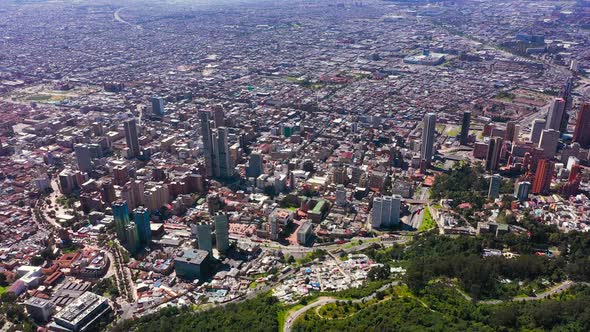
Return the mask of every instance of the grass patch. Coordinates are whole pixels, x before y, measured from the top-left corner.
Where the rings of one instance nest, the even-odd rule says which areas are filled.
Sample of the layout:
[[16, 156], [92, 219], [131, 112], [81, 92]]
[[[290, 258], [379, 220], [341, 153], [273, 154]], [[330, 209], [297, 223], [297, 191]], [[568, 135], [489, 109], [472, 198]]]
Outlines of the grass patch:
[[431, 229], [437, 227], [437, 225], [432, 216], [429, 207], [426, 207], [424, 211], [423, 221], [421, 225], [418, 230], [419, 231], [426, 231]]

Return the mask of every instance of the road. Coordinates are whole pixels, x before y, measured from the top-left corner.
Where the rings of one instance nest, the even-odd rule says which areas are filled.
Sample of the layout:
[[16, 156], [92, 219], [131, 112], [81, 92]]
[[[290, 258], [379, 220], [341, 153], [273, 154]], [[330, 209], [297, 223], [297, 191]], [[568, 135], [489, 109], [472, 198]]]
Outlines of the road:
[[136, 25], [129, 22], [120, 17], [120, 12], [125, 8], [123, 7], [121, 8], [120, 8], [114, 12], [114, 17], [117, 21], [135, 28], [139, 29], [143, 29], [140, 25]]
[[[316, 301], [309, 304], [290, 314], [285, 323], [283, 332], [290, 332], [295, 321], [299, 317], [309, 310], [313, 308], [319, 307], [327, 304], [341, 302], [346, 302], [348, 301], [331, 297], [321, 297]], [[395, 286], [400, 283], [396, 281], [391, 283], [390, 283], [383, 286], [373, 293], [363, 298], [359, 299], [352, 300], [352, 303], [360, 303], [364, 301], [368, 301], [372, 299], [376, 296], [378, 292], [382, 291], [390, 287]]]
[[[515, 297], [511, 299], [507, 300], [489, 300], [479, 301], [476, 303], [490, 305], [499, 304], [504, 302], [517, 301], [535, 301], [545, 299], [553, 295], [559, 294], [567, 290], [571, 287], [576, 284], [575, 281], [567, 280], [555, 286], [549, 290], [539, 294], [537, 296], [519, 297]], [[458, 292], [468, 301], [474, 301], [471, 297], [465, 293], [461, 291]]]

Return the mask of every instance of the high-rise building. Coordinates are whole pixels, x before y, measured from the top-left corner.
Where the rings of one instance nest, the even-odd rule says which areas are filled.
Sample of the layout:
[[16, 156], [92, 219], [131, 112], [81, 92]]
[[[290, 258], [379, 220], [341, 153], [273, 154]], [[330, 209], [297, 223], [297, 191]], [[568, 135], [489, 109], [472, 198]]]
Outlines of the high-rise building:
[[427, 163], [430, 164], [435, 151], [434, 150], [435, 139], [436, 119], [436, 114], [432, 113], [427, 113], [424, 118], [423, 125], [422, 135], [421, 152], [421, 159], [426, 160]]
[[229, 248], [229, 221], [227, 215], [219, 214], [214, 217], [215, 228], [216, 246], [217, 250], [221, 253], [226, 252]]
[[554, 169], [554, 164], [551, 160], [542, 159], [539, 163], [536, 171], [532, 189], [532, 193], [537, 194], [545, 194], [549, 193], [552, 178]]
[[555, 130], [560, 131], [561, 125], [565, 111], [566, 101], [562, 98], [554, 98], [549, 108], [547, 118], [546, 129], [551, 129]]
[[246, 175], [249, 179], [251, 177], [256, 178], [262, 174], [263, 172], [263, 161], [262, 154], [259, 152], [251, 152], [250, 157], [246, 171]]
[[471, 116], [471, 112], [469, 111], [464, 111], [462, 119], [462, 123], [460, 135], [460, 144], [463, 145], [467, 145], [468, 143], [469, 132], [470, 128]]
[[560, 133], [559, 131], [551, 129], [543, 130], [541, 136], [538, 146], [538, 148], [543, 149], [545, 158], [552, 158], [556, 154], [559, 141]]
[[502, 147], [503, 141], [501, 137], [495, 137], [489, 140], [488, 151], [486, 157], [486, 171], [495, 171], [498, 167], [500, 158], [500, 154]]
[[372, 228], [391, 227], [399, 224], [400, 218], [401, 196], [397, 195], [389, 196], [378, 197], [373, 200], [373, 205], [371, 217], [372, 221]]
[[499, 174], [495, 174], [490, 177], [490, 184], [488, 194], [488, 198], [493, 199], [495, 199], [499, 197], [500, 189], [502, 182], [502, 178]]
[[538, 144], [542, 131], [545, 129], [546, 125], [546, 120], [542, 119], [535, 119], [533, 122], [531, 130], [531, 136], [530, 141], [533, 143]]
[[573, 137], [573, 141], [579, 143], [581, 147], [586, 148], [590, 148], [590, 103], [584, 103], [578, 113]]
[[147, 208], [141, 207], [137, 207], [133, 212], [134, 217], [134, 221], [138, 231], [138, 236], [140, 244], [144, 246], [150, 244], [151, 240], [150, 214]]
[[165, 115], [164, 101], [165, 100], [159, 97], [155, 96], [150, 98], [151, 99], [152, 109], [152, 113], [156, 116], [157, 116], [161, 117]]
[[92, 161], [91, 152], [89, 148], [86, 144], [77, 144], [74, 148], [78, 169], [83, 172], [90, 172], [92, 169]]
[[199, 249], [202, 250], [212, 253], [212, 235], [211, 228], [210, 224], [206, 223], [201, 223], [196, 225], [197, 231], [197, 240]]
[[127, 250], [132, 254], [136, 253], [141, 247], [138, 231], [136, 224], [133, 222], [131, 222], [125, 226], [125, 238], [124, 245]]
[[101, 197], [103, 201], [105, 204], [109, 205], [116, 200], [116, 194], [114, 186], [111, 181], [106, 181], [101, 183]]
[[333, 174], [333, 182], [336, 184], [342, 184], [346, 185], [348, 182], [348, 176], [346, 167], [338, 167], [334, 169]]
[[511, 121], [509, 121], [506, 126], [505, 136], [504, 139], [508, 141], [513, 142], [517, 139], [518, 132], [517, 131], [517, 126], [515, 122]]
[[521, 181], [523, 182], [518, 182], [515, 186], [515, 190], [514, 195], [517, 199], [518, 200], [522, 202], [527, 200], [530, 192], [531, 190], [531, 183], [527, 181]]
[[129, 214], [129, 210], [127, 202], [122, 200], [118, 200], [112, 204], [112, 208], [115, 225], [116, 234], [118, 239], [122, 242], [126, 242], [126, 226], [130, 223]]
[[346, 195], [347, 197], [347, 192], [343, 185], [339, 184], [341, 185], [338, 185], [335, 192], [336, 200], [336, 204], [339, 206], [343, 206], [347, 204], [347, 200]]
[[220, 127], [213, 130], [211, 135], [213, 146], [213, 176], [220, 178], [229, 178], [234, 174], [233, 169], [232, 162], [230, 157], [228, 139], [228, 129], [225, 127]]
[[224, 112], [223, 107], [222, 105], [215, 105], [213, 108], [213, 118], [215, 126], [215, 128], [217, 128], [225, 126], [225, 116]]
[[135, 119], [130, 119], [124, 122], [124, 129], [127, 146], [129, 150], [128, 156], [131, 158], [136, 158], [140, 156], [140, 150], [137, 130], [136, 123]]
[[275, 241], [279, 239], [279, 222], [277, 218], [272, 217], [268, 222], [268, 229], [269, 239]]
[[207, 174], [209, 177], [213, 176], [213, 144], [211, 134], [211, 112], [207, 111], [199, 111], [199, 115], [201, 127], [201, 131], [203, 146], [203, 151], [205, 159], [205, 167]]

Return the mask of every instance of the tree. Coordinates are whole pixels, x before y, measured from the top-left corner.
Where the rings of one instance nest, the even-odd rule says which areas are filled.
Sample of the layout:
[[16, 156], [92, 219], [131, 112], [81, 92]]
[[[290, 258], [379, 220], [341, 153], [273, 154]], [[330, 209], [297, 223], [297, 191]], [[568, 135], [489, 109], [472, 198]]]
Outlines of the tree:
[[388, 266], [376, 266], [369, 271], [368, 275], [368, 279], [372, 281], [381, 280], [385, 280], [389, 278], [390, 274], [390, 270]]

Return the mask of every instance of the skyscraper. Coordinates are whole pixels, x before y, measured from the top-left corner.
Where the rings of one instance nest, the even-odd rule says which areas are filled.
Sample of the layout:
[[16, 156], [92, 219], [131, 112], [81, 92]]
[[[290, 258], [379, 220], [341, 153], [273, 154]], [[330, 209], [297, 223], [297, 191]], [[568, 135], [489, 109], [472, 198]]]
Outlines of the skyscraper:
[[518, 182], [515, 186], [515, 190], [514, 195], [518, 200], [522, 202], [527, 200], [530, 192], [531, 190], [531, 183], [527, 181], [522, 181], [524, 182]]
[[512, 142], [515, 140], [516, 140], [518, 132], [517, 131], [517, 126], [515, 122], [511, 121], [509, 121], [506, 126], [505, 136], [505, 140]]
[[347, 201], [346, 195], [347, 197], [347, 192], [343, 185], [342, 184], [338, 184], [336, 189], [335, 192], [336, 199], [336, 203], [338, 206], [342, 206], [346, 205]]
[[262, 155], [258, 152], [252, 152], [249, 159], [248, 166], [246, 170], [246, 176], [256, 178], [262, 174], [263, 170], [263, 160]]
[[547, 118], [546, 129], [552, 129], [560, 131], [561, 125], [565, 111], [566, 101], [562, 98], [554, 98], [549, 108]]
[[219, 214], [214, 217], [215, 228], [216, 246], [217, 250], [221, 253], [226, 252], [229, 248], [229, 221], [227, 215]]
[[590, 103], [584, 103], [578, 113], [573, 137], [573, 141], [579, 143], [581, 147], [586, 148], [590, 148]]
[[502, 178], [499, 174], [495, 174], [490, 177], [490, 184], [488, 194], [488, 198], [493, 199], [499, 198], [498, 197], [500, 192], [500, 188], [502, 183]]
[[203, 151], [205, 158], [205, 167], [208, 177], [213, 176], [213, 145], [211, 134], [211, 112], [207, 111], [199, 111], [200, 122], [201, 126], [201, 131], [203, 146]]
[[530, 141], [536, 144], [540, 141], [540, 137], [543, 130], [545, 129], [546, 125], [546, 120], [542, 119], [535, 119], [533, 122], [531, 130], [531, 137]]
[[74, 148], [78, 169], [83, 172], [90, 172], [92, 169], [92, 163], [91, 152], [89, 148], [86, 144], [77, 144]]
[[532, 193], [537, 194], [545, 194], [549, 193], [552, 178], [554, 169], [554, 164], [551, 160], [542, 159], [539, 163], [536, 171], [532, 189]]
[[116, 194], [114, 186], [111, 181], [106, 181], [101, 183], [101, 197], [104, 203], [108, 205], [109, 205], [116, 200]]
[[145, 246], [150, 243], [151, 239], [150, 217], [150, 213], [146, 208], [142, 207], [138, 207], [133, 211], [134, 215], [134, 221], [138, 231], [138, 236], [140, 244]]
[[117, 237], [123, 244], [126, 240], [126, 227], [129, 223], [129, 212], [128, 205], [126, 201], [118, 200], [112, 204], [112, 208], [115, 225], [115, 229], [116, 231]]
[[469, 129], [470, 131], [471, 112], [466, 110], [463, 114], [461, 130], [460, 135], [460, 144], [463, 145], [468, 145]]
[[371, 215], [372, 223], [372, 228], [391, 227], [399, 224], [400, 218], [401, 196], [397, 195], [389, 196], [378, 197], [373, 200], [373, 206]]
[[215, 105], [213, 108], [213, 118], [215, 126], [215, 128], [223, 127], [225, 124], [225, 116], [224, 112], [223, 107], [222, 105]]
[[164, 100], [159, 97], [155, 96], [150, 98], [152, 106], [152, 111], [155, 116], [157, 116], [161, 117], [165, 115]]
[[424, 118], [423, 125], [422, 135], [421, 154], [421, 159], [425, 160], [429, 164], [431, 163], [434, 152], [435, 135], [436, 121], [436, 114], [432, 113], [427, 113]]
[[541, 136], [538, 146], [538, 148], [543, 149], [545, 158], [552, 158], [556, 154], [559, 141], [560, 133], [559, 131], [551, 129], [543, 130]]
[[196, 226], [197, 230], [197, 237], [198, 245], [199, 249], [212, 253], [212, 236], [211, 227], [209, 224], [205, 223], [201, 223]]
[[140, 156], [140, 150], [137, 130], [136, 123], [135, 119], [130, 119], [124, 122], [124, 128], [127, 146], [129, 150], [129, 158], [136, 158]]
[[503, 140], [499, 137], [495, 137], [489, 140], [488, 151], [486, 157], [486, 171], [495, 171], [498, 167]]
[[131, 222], [125, 226], [125, 239], [123, 243], [126, 249], [132, 254], [136, 253], [139, 250], [141, 246], [139, 239], [138, 230], [136, 224], [133, 222]]
[[213, 176], [220, 178], [230, 178], [233, 174], [233, 168], [230, 156], [229, 149], [228, 138], [227, 140], [228, 133], [228, 129], [225, 127], [219, 127], [212, 131], [213, 155]]

